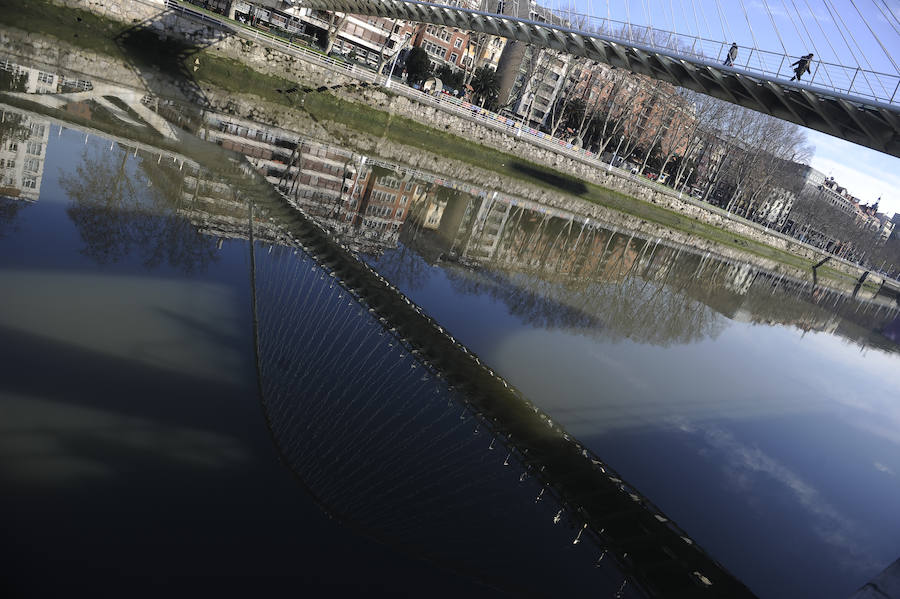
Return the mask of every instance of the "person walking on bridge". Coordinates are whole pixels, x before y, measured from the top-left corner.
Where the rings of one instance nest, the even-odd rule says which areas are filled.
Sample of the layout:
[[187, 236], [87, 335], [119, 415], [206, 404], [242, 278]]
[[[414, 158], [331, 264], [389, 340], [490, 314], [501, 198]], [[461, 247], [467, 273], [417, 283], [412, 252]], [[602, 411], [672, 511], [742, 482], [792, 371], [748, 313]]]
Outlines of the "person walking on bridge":
[[810, 53], [810, 54], [803, 56], [797, 61], [791, 65], [797, 67], [794, 69], [795, 75], [791, 78], [791, 82], [795, 80], [800, 81], [803, 74], [810, 71], [810, 64], [814, 53]]
[[722, 65], [726, 66], [731, 67], [736, 59], [738, 54], [738, 47], [736, 43], [733, 43], [728, 51], [726, 58]]

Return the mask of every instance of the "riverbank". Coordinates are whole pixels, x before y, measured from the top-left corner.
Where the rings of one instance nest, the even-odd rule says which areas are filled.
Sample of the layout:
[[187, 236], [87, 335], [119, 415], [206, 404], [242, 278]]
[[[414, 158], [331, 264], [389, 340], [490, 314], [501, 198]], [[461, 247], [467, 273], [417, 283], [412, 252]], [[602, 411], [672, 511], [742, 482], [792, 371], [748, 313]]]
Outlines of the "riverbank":
[[[75, 47], [105, 55], [140, 70], [140, 79], [158, 82], [163, 74], [175, 78], [189, 76], [207, 98], [233, 95], [252, 108], [237, 115], [267, 122], [311, 121], [322, 134], [363, 150], [372, 151], [371, 139], [390, 141], [429, 155], [432, 170], [441, 170], [440, 160], [459, 163], [496, 175], [495, 188], [503, 190], [515, 179], [545, 189], [548, 196], [563, 195], [620, 212], [646, 222], [696, 236], [721, 246], [751, 254], [812, 278], [810, 267], [825, 255], [731, 221], [717, 214], [657, 193], [596, 168], [588, 168], [546, 151], [536, 153], [511, 137], [459, 119], [444, 119], [444, 131], [420, 122], [437, 123], [437, 111], [380, 89], [352, 84], [347, 77], [330, 77], [326, 86], [314, 87], [322, 73], [297, 64], [296, 59], [233, 37], [221, 38], [206, 30], [205, 35], [211, 40], [205, 50], [171, 39], [166, 42], [169, 51], [151, 55], [138, 51], [143, 45], [121, 41], [134, 33], [133, 24], [117, 22], [83, 11], [34, 0], [6, 20], [28, 32], [48, 34]], [[862, 271], [842, 265], [819, 267], [819, 279], [829, 279], [843, 286], [854, 283]], [[548, 160], [558, 169], [528, 160], [529, 156]], [[615, 185], [631, 194], [601, 185], [597, 181]], [[170, 93], [179, 86], [170, 86], [158, 93]], [[464, 129], [467, 137], [448, 132]], [[291, 79], [275, 73], [291, 73]], [[497, 145], [514, 152], [502, 152]]]

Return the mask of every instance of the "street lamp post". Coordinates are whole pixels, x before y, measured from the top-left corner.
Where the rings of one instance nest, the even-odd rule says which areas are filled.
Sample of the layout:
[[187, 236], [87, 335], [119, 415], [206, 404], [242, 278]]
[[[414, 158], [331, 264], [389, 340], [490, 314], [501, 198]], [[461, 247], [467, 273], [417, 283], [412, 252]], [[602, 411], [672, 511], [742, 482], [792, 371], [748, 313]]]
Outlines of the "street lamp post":
[[622, 136], [611, 159], [608, 167], [608, 171], [610, 171], [614, 164], [620, 148], [624, 140], [624, 136]]
[[399, 55], [402, 51], [411, 38], [411, 34], [407, 33], [402, 43], [395, 54], [391, 63], [390, 69], [385, 82], [385, 88], [390, 88], [392, 81], [392, 77], [395, 67]]

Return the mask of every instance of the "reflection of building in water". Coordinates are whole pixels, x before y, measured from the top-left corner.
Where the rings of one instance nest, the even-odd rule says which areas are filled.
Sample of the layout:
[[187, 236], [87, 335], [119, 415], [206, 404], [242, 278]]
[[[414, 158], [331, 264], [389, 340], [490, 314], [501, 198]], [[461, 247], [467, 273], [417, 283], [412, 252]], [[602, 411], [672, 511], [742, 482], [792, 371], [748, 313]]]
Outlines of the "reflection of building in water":
[[424, 192], [424, 185], [345, 150], [302, 138], [298, 134], [230, 117], [211, 116], [214, 126], [207, 129], [207, 137], [224, 147], [246, 155], [250, 163], [271, 183], [276, 186], [309, 215], [343, 237], [355, 251], [378, 254], [397, 244], [401, 227], [409, 214], [410, 208]]
[[[483, 290], [509, 302], [513, 312], [529, 318], [528, 307], [541, 306], [570, 316], [556, 318], [545, 313], [538, 317], [543, 322], [572, 323], [578, 321], [568, 311], [577, 306], [586, 322], [601, 323], [606, 334], [621, 334], [651, 342], [685, 342], [703, 337], [702, 330], [717, 331], [713, 312], [739, 322], [793, 326], [800, 330], [836, 334], [864, 345], [884, 344], [880, 331], [893, 308], [864, 302], [799, 281], [762, 271], [750, 264], [735, 262], [687, 248], [644, 239], [632, 233], [606, 229], [568, 214], [553, 214], [530, 202], [471, 195], [440, 187], [429, 191], [415, 220], [429, 222], [419, 235], [406, 234], [404, 242], [415, 246], [430, 263], [446, 260], [471, 267], [487, 267], [491, 273], [483, 282]], [[511, 292], [494, 277], [515, 276], [515, 288], [524, 284], [531, 291]]]
[[743, 263], [730, 264], [727, 268], [724, 274], [725, 285], [729, 290], [738, 295], [745, 295], [749, 290], [756, 276], [757, 272], [751, 265]]
[[[613, 322], [632, 323], [617, 333], [652, 342], [691, 341], [717, 330], [716, 314], [738, 321], [791, 325], [800, 329], [840, 334], [837, 326], [844, 321], [855, 322], [867, 344], [877, 343], [867, 332], [878, 331], [886, 309], [882, 307], [863, 323], [866, 309], [856, 310], [857, 302], [826, 292], [828, 306], [820, 305], [812, 284], [766, 273], [750, 265], [731, 261], [676, 244], [644, 239], [634, 233], [611, 230], [567, 212], [402, 167], [355, 155], [348, 151], [255, 125], [222, 122], [209, 135], [225, 146], [256, 157], [253, 162], [264, 175], [309, 214], [341, 235], [354, 250], [377, 254], [396, 245], [401, 231], [405, 245], [413, 245], [427, 262], [457, 261], [466, 266], [489, 266], [493, 272], [523, 275], [534, 279], [534, 301], [526, 300], [525, 306], [545, 302], [582, 315], [613, 333]], [[563, 291], [551, 291], [548, 286], [563, 283]], [[401, 227], [407, 217], [413, 226]], [[546, 292], [551, 295], [541, 300], [535, 299]], [[513, 293], [514, 303], [523, 299]]]
[[39, 198], [51, 123], [35, 116], [17, 112], [0, 112], [0, 128], [9, 129], [9, 133], [0, 137], [0, 195], [34, 201]]
[[363, 230], [377, 232], [391, 238], [395, 244], [399, 236], [399, 230], [410, 212], [411, 204], [416, 203], [423, 191], [422, 186], [409, 178], [400, 178], [396, 174], [381, 167], [375, 166], [366, 171], [364, 182], [357, 187], [362, 186], [356, 225], [362, 225]]
[[[177, 214], [191, 222], [200, 233], [218, 238], [217, 246], [220, 250], [225, 239], [249, 239], [247, 203], [236, 192], [233, 184], [225, 183], [201, 170], [181, 174], [172, 166], [164, 177], [169, 181], [176, 181], [181, 176], [178, 198], [175, 198]], [[256, 239], [275, 245], [291, 245], [283, 227], [266, 219], [255, 218], [254, 223], [254, 235]], [[153, 169], [145, 169], [153, 180]]]
[[0, 70], [8, 72], [19, 78], [16, 88], [8, 91], [20, 91], [28, 93], [36, 93], [40, 94], [79, 91], [84, 91], [92, 89], [92, 85], [90, 81], [53, 72], [18, 64], [7, 59], [2, 59], [0, 63]]

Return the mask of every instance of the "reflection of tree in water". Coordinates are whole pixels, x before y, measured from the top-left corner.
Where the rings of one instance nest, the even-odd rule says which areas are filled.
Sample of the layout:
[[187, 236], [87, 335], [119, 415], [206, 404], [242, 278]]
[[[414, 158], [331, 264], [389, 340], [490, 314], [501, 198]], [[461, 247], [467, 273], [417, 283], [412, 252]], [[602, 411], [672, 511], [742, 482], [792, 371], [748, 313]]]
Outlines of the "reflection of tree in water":
[[0, 195], [0, 239], [4, 238], [9, 232], [15, 231], [15, 226], [14, 224], [19, 212], [26, 204], [25, 202]]
[[387, 251], [377, 259], [377, 270], [386, 278], [399, 287], [411, 290], [418, 290], [423, 288], [427, 279], [429, 267], [425, 260], [408, 246], [401, 242], [397, 248]]
[[0, 111], [0, 147], [4, 146], [7, 142], [11, 141], [26, 142], [29, 132], [29, 128], [26, 122], [25, 116], [17, 113]]
[[609, 231], [584, 228], [570, 220], [548, 218], [525, 211], [513, 213], [491, 259], [477, 261], [489, 268], [475, 272], [452, 269], [448, 276], [456, 289], [466, 293], [483, 293], [505, 303], [512, 313], [530, 325], [547, 328], [567, 328], [616, 340], [626, 339], [665, 346], [672, 343], [685, 344], [716, 336], [724, 329], [724, 320], [699, 296], [710, 292], [733, 295], [723, 287], [723, 281], [712, 281], [720, 273], [696, 256]]
[[60, 183], [72, 202], [67, 212], [85, 243], [82, 253], [101, 264], [116, 263], [132, 253], [139, 257], [146, 268], [153, 269], [165, 264], [188, 273], [204, 270], [215, 258], [215, 240], [200, 233], [189, 221], [174, 213], [182, 201], [181, 191], [183, 176], [176, 168], [162, 167], [145, 160], [140, 163], [141, 171], [129, 167], [127, 151], [106, 151], [95, 148], [85, 151], [82, 162], [71, 172], [60, 174]]
[[678, 282], [670, 281], [666, 284], [643, 280], [636, 276], [621, 282], [596, 279], [566, 281], [562, 278], [543, 278], [536, 273], [505, 273], [498, 271], [464, 271], [453, 269], [447, 273], [452, 285], [458, 292], [487, 295], [506, 304], [512, 314], [534, 327], [568, 329], [617, 341], [628, 339], [637, 342], [664, 346], [691, 343], [718, 336], [724, 327], [724, 321], [714, 310], [676, 288]]

